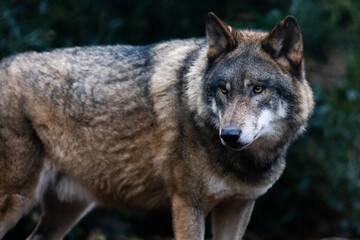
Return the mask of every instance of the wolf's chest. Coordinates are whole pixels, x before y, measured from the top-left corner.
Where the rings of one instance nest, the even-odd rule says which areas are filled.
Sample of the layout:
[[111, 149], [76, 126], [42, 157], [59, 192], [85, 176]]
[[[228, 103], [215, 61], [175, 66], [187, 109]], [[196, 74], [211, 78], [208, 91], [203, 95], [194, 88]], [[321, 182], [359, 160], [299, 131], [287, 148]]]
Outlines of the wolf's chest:
[[260, 196], [264, 194], [273, 184], [261, 184], [255, 185], [247, 184], [229, 176], [221, 177], [217, 175], [210, 176], [205, 184], [208, 195], [217, 200], [221, 201], [222, 199], [226, 199], [234, 196], [239, 198], [248, 200], [255, 199]]

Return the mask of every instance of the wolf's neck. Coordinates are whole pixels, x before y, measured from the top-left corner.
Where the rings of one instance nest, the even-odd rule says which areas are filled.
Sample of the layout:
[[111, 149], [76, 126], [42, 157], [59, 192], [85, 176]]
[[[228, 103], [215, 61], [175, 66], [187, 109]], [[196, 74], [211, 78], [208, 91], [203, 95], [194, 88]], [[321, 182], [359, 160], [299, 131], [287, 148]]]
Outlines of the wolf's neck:
[[193, 54], [194, 54], [190, 60], [192, 63], [190, 64], [184, 77], [185, 83], [185, 95], [186, 100], [185, 101], [190, 109], [194, 114], [195, 121], [200, 125], [204, 125], [207, 120], [208, 112], [208, 108], [206, 103], [204, 99], [204, 75], [207, 68], [208, 62], [208, 49], [206, 44], [206, 48], [205, 46], [196, 50]]
[[215, 170], [228, 174], [233, 175], [241, 181], [250, 183], [255, 185], [257, 184], [272, 183], [278, 179], [285, 167], [285, 158], [287, 146], [264, 144], [262, 140], [253, 145], [250, 145], [245, 149], [241, 151], [237, 151], [231, 150], [221, 144], [220, 138], [216, 132], [216, 128], [208, 124], [207, 127], [197, 129], [203, 134], [196, 141], [201, 142], [200, 144], [207, 149], [209, 160]]

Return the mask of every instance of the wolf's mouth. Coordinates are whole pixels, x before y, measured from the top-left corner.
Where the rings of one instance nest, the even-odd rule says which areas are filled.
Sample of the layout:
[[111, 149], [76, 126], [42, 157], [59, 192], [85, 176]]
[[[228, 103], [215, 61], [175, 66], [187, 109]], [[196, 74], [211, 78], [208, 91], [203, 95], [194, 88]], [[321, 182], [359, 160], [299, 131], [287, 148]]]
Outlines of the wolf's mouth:
[[236, 151], [240, 151], [242, 150], [250, 144], [248, 143], [242, 143], [238, 141], [233, 143], [226, 143], [221, 137], [220, 139], [222, 144], [232, 150]]

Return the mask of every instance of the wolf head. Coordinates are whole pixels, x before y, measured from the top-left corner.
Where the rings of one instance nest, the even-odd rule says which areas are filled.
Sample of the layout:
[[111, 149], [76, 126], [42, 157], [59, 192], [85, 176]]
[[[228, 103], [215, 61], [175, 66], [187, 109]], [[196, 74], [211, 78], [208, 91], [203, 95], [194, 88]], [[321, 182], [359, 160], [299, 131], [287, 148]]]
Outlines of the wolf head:
[[234, 150], [241, 150], [249, 146], [259, 144], [271, 144], [275, 145], [281, 142], [288, 142], [304, 129], [305, 124], [313, 108], [313, 100], [312, 93], [305, 79], [302, 37], [298, 22], [292, 17], [287, 17], [276, 25], [269, 33], [257, 31], [237, 30], [224, 23], [212, 13], [208, 14], [206, 27], [208, 46], [208, 67], [205, 77], [205, 89], [204, 93], [210, 115], [219, 130], [219, 134], [222, 144]]

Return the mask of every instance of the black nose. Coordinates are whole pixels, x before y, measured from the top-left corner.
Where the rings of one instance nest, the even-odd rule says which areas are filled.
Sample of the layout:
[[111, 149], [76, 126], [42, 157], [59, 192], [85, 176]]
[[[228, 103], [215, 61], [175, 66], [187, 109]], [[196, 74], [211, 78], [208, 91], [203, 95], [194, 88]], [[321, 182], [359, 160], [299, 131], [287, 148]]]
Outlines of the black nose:
[[220, 135], [220, 136], [226, 144], [231, 145], [232, 145], [236, 144], [240, 136], [241, 132], [238, 128], [229, 126], [230, 127], [225, 127], [221, 130]]

